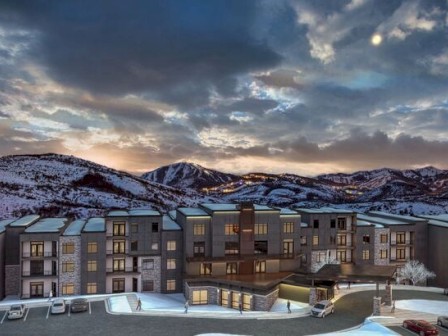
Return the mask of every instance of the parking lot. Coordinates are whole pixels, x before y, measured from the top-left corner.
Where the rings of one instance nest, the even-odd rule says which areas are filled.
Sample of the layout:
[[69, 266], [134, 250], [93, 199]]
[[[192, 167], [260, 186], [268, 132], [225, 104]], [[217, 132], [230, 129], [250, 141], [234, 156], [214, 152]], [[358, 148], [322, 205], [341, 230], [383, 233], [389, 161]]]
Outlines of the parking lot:
[[[395, 326], [397, 327], [391, 327], [389, 328], [393, 330], [401, 335], [408, 336], [413, 336], [417, 335], [417, 334], [400, 326]], [[446, 328], [441, 327], [437, 326], [438, 331], [440, 336], [448, 336], [448, 329]]]

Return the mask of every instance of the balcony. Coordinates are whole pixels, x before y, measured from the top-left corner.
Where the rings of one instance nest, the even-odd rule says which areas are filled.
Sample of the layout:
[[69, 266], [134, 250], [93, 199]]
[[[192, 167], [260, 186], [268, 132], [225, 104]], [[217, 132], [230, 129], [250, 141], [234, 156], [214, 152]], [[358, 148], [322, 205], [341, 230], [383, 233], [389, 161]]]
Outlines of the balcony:
[[299, 252], [294, 253], [276, 254], [260, 254], [248, 255], [232, 254], [219, 257], [203, 256], [199, 256], [187, 257], [186, 260], [188, 262], [223, 262], [257, 260], [262, 260], [285, 259], [296, 259], [303, 253]]
[[140, 267], [126, 267], [124, 268], [115, 269], [113, 268], [106, 268], [106, 272], [108, 275], [115, 274], [124, 274], [129, 273], [133, 274], [142, 272]]
[[391, 240], [391, 245], [400, 245], [404, 246], [408, 245], [412, 245], [414, 244], [412, 240], [408, 239], [404, 240]]
[[22, 277], [50, 277], [57, 276], [57, 272], [55, 271], [48, 270], [41, 272], [34, 272], [23, 270], [22, 273]]
[[109, 238], [124, 238], [128, 237], [128, 234], [125, 232], [106, 232], [106, 237]]
[[42, 258], [57, 258], [57, 253], [55, 252], [48, 252], [38, 253], [22, 252], [22, 258], [33, 258], [37, 259]]
[[110, 256], [111, 255], [116, 255], [114, 256], [121, 255], [125, 255], [129, 253], [129, 250], [127, 249], [123, 249], [119, 250], [106, 250], [106, 255]]

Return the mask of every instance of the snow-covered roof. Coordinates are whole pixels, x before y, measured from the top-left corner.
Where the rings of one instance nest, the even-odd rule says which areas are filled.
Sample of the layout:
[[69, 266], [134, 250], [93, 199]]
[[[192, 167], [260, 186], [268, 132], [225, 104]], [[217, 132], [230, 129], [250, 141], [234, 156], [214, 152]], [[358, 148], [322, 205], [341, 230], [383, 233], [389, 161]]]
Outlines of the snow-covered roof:
[[9, 224], [11, 225], [8, 226], [13, 227], [26, 227], [28, 226], [40, 218], [40, 216], [38, 215], [27, 215]]
[[411, 216], [401, 215], [392, 214], [379, 211], [371, 211], [367, 214], [372, 215], [379, 216], [383, 216], [389, 218], [397, 219], [403, 221], [414, 222], [425, 221], [425, 219], [420, 218]]
[[107, 217], [126, 217], [128, 216], [128, 212], [124, 210], [112, 210], [114, 211], [110, 211], [107, 213]]
[[440, 227], [444, 227], [448, 228], [448, 221], [443, 221], [432, 219], [431, 218], [428, 222], [429, 225], [440, 226]]
[[7, 225], [13, 222], [15, 220], [13, 219], [8, 219], [0, 221], [0, 233], [4, 232], [5, 230], [6, 225]]
[[283, 215], [295, 215], [299, 216], [298, 212], [288, 208], [280, 208], [280, 216]]
[[190, 208], [182, 207], [184, 208], [179, 208], [176, 210], [180, 212], [183, 214], [188, 217], [189, 216], [208, 216], [210, 215], [203, 210], [204, 209], [198, 208]]
[[161, 214], [159, 211], [150, 209], [132, 209], [128, 211], [128, 212], [130, 216], [160, 216]]
[[44, 218], [35, 223], [28, 227], [25, 231], [25, 233], [55, 233], [59, 232], [62, 227], [66, 224], [67, 220], [67, 218]]
[[369, 221], [365, 220], [358, 219], [356, 223], [357, 226], [374, 226], [376, 228], [384, 228], [384, 226], [380, 224], [376, 223], [373, 223]]
[[267, 211], [278, 210], [265, 205], [254, 204], [254, 207], [255, 211]]
[[297, 211], [310, 214], [354, 214], [355, 212], [350, 210], [340, 209], [328, 207], [323, 207], [321, 208], [310, 209], [306, 208], [296, 208]]
[[439, 221], [443, 221], [448, 222], [448, 214], [440, 214], [438, 215], [419, 215], [418, 217], [426, 219], [431, 219]]
[[396, 219], [392, 219], [367, 215], [365, 214], [357, 214], [358, 221], [363, 220], [380, 224], [385, 225], [406, 225], [413, 224], [413, 222], [411, 223], [408, 221], [404, 221]]
[[81, 232], [83, 227], [86, 222], [85, 220], [78, 219], [69, 224], [69, 225], [66, 229], [63, 234], [65, 236], [73, 236], [80, 235]]
[[101, 232], [105, 231], [105, 219], [103, 218], [97, 217], [95, 218], [96, 217], [88, 219], [88, 220], [83, 229], [82, 232]]
[[237, 206], [237, 204], [230, 204], [224, 203], [220, 204], [202, 203], [204, 204], [199, 204], [203, 207], [211, 211], [238, 211]]
[[181, 227], [173, 220], [167, 215], [164, 215], [163, 218], [163, 230], [170, 230], [168, 231], [177, 230], [181, 230]]
[[168, 216], [169, 215], [171, 219], [176, 220], [176, 210], [172, 210], [168, 212]]

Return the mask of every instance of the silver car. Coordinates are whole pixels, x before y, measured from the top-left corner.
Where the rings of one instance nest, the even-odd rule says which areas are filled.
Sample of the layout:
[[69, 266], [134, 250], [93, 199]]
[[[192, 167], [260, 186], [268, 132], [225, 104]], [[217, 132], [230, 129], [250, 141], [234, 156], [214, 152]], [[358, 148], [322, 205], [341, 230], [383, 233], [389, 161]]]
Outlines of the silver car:
[[8, 312], [8, 319], [19, 319], [23, 317], [24, 315], [25, 309], [25, 305], [21, 304], [17, 304], [11, 306]]
[[315, 304], [313, 308], [311, 310], [311, 315], [315, 317], [320, 317], [324, 318], [326, 315], [334, 313], [334, 305], [332, 301], [328, 300], [324, 300]]
[[64, 314], [66, 310], [66, 305], [64, 300], [62, 299], [56, 299], [52, 302], [51, 311], [50, 309], [51, 314]]
[[442, 327], [448, 328], [448, 316], [439, 316], [437, 319], [437, 324]]

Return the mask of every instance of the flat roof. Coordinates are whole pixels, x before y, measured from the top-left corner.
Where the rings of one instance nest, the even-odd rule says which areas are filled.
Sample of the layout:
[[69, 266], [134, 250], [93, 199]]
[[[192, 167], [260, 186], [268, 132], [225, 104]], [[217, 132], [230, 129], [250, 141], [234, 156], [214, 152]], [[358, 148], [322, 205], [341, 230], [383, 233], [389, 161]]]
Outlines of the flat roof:
[[384, 226], [380, 224], [376, 223], [373, 223], [369, 221], [365, 220], [357, 219], [356, 225], [359, 226], [373, 226], [377, 228], [384, 228]]
[[310, 278], [322, 280], [366, 282], [385, 282], [388, 280], [392, 279], [396, 271], [396, 266], [363, 265], [344, 264], [326, 264], [317, 272], [311, 275]]
[[399, 215], [387, 213], [379, 211], [369, 211], [368, 214], [371, 215], [384, 216], [384, 217], [397, 219], [403, 221], [410, 221], [414, 222], [419, 221], [424, 221], [424, 219], [416, 217], [403, 215]]
[[161, 214], [159, 211], [151, 209], [130, 209], [128, 212], [130, 216], [160, 216]]
[[418, 215], [417, 217], [423, 218], [426, 219], [431, 219], [440, 221], [444, 221], [448, 222], [448, 214], [441, 214], [437, 215]]
[[444, 227], [448, 228], [448, 222], [446, 221], [442, 221], [433, 219], [429, 219], [428, 222], [429, 225], [440, 226], [440, 227]]
[[26, 227], [28, 226], [40, 218], [40, 216], [38, 215], [27, 215], [16, 220], [8, 225], [11, 227]]
[[312, 209], [308, 208], [296, 208], [297, 211], [312, 214], [355, 214], [355, 212], [350, 210], [333, 208], [329, 207], [323, 207], [321, 208]]
[[299, 215], [297, 211], [287, 208], [280, 208], [280, 215]]
[[106, 230], [105, 223], [105, 219], [101, 217], [92, 217], [94, 218], [89, 218], [82, 231], [83, 232], [102, 232]]
[[8, 219], [4, 220], [1, 220], [0, 223], [0, 233], [4, 232], [5, 231], [5, 227], [9, 224], [13, 222], [16, 219]]
[[123, 210], [112, 210], [114, 211], [109, 211], [106, 216], [109, 217], [128, 217], [129, 215], [127, 211]]
[[167, 215], [164, 215], [163, 218], [163, 230], [173, 231], [174, 230], [181, 230], [181, 227], [172, 219]]
[[69, 225], [65, 230], [63, 234], [65, 236], [73, 236], [80, 235], [81, 232], [86, 222], [86, 220], [84, 220], [78, 219], [69, 224]]
[[176, 210], [188, 217], [189, 216], [208, 216], [209, 218], [209, 214], [204, 211], [203, 209], [199, 208], [190, 208], [182, 207], [184, 208], [179, 208]]
[[172, 210], [168, 212], [168, 215], [172, 218], [170, 219], [176, 220], [176, 210]]
[[60, 230], [66, 223], [68, 219], [66, 218], [44, 218], [33, 224], [26, 229], [25, 228], [25, 233], [56, 233], [60, 232]]
[[383, 217], [379, 217], [363, 214], [357, 214], [357, 218], [363, 220], [380, 224], [385, 225], [407, 225], [414, 224], [407, 221], [401, 221], [397, 219], [388, 219]]
[[[199, 205], [211, 211], [240, 211], [240, 207], [239, 209], [240, 204], [222, 203], [203, 203]], [[253, 204], [255, 212], [256, 211], [278, 211], [280, 210], [267, 206], [268, 205]]]

